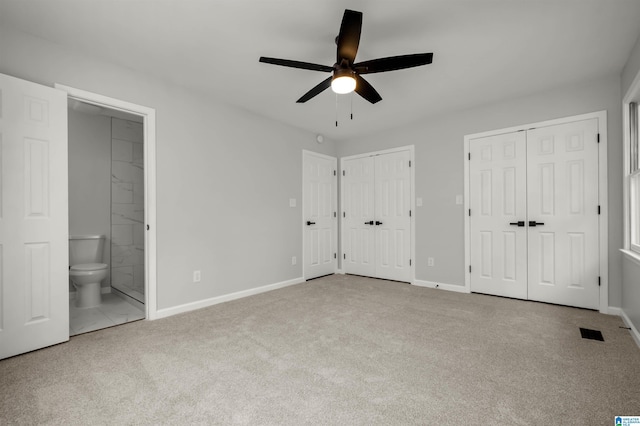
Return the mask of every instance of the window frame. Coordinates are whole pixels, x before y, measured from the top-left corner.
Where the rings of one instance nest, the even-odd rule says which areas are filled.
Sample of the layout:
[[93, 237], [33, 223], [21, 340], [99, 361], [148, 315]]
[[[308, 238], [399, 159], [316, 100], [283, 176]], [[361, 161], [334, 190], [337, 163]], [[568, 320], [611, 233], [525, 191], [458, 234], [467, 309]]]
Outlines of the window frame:
[[623, 104], [623, 119], [624, 127], [623, 132], [624, 136], [623, 163], [623, 198], [624, 204], [623, 208], [624, 222], [624, 249], [640, 259], [640, 141], [640, 109], [638, 105], [640, 98], [640, 73], [626, 95]]

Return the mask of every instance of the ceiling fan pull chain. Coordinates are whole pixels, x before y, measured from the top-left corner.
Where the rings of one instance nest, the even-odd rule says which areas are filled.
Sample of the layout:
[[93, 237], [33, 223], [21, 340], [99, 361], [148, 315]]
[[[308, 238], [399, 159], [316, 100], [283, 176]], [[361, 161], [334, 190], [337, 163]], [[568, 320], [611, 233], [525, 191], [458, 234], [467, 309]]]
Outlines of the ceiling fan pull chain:
[[338, 96], [339, 95], [335, 94], [335, 100], [336, 98], [335, 107], [335, 114], [336, 118], [335, 123], [336, 127], [338, 127]]
[[353, 93], [352, 91], [350, 97], [351, 106], [351, 110], [350, 117], [352, 121], [353, 119]]

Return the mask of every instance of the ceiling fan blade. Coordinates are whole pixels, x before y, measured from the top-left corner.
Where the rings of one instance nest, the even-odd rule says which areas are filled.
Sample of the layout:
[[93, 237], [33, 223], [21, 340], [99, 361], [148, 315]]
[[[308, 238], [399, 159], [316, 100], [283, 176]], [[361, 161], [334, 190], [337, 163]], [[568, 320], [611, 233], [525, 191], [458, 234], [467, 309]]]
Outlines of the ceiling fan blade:
[[360, 76], [356, 74], [355, 76], [356, 80], [356, 86], [355, 90], [358, 94], [371, 103], [374, 104], [382, 100], [381, 96], [379, 94], [365, 79]]
[[337, 63], [340, 64], [344, 58], [351, 64], [354, 62], [358, 49], [361, 32], [363, 13], [346, 9], [343, 16], [339, 34], [337, 38]]
[[290, 60], [274, 58], [266, 57], [260, 57], [259, 62], [301, 69], [325, 72], [332, 72], [334, 67], [305, 62]]
[[419, 54], [402, 55], [371, 60], [358, 63], [353, 65], [353, 69], [360, 74], [366, 74], [391, 71], [403, 69], [420, 66], [432, 63], [433, 57], [433, 53], [423, 53]]
[[326, 79], [317, 85], [305, 94], [299, 99], [298, 98], [297, 103], [303, 103], [309, 100], [322, 92], [331, 86], [332, 76]]

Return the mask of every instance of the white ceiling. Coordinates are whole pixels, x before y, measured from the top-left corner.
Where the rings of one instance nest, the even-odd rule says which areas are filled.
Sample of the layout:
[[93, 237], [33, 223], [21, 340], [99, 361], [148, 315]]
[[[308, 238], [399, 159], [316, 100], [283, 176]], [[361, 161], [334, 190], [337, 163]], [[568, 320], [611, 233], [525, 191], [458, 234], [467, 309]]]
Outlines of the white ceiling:
[[[432, 115], [508, 99], [620, 72], [640, 32], [640, 1], [636, 0], [348, 0], [146, 0], [0, 0], [0, 25], [8, 25], [115, 63], [144, 72], [207, 94], [220, 101], [339, 140], [392, 128]], [[340, 127], [335, 127], [336, 97], [330, 89], [303, 105], [294, 101], [329, 75], [318, 72], [286, 68], [257, 62], [261, 55], [331, 65], [335, 62], [335, 40], [345, 8], [362, 11], [365, 16], [357, 61], [411, 53], [434, 52], [433, 65], [365, 76], [384, 99], [373, 106], [356, 95], [353, 99], [354, 121], [348, 120], [352, 95], [340, 95], [338, 102]]]

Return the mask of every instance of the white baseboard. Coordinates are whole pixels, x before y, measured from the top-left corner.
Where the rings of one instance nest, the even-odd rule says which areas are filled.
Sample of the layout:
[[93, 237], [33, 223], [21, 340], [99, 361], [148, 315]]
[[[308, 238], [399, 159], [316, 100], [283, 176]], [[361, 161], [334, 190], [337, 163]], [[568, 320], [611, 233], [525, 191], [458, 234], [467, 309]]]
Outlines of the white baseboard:
[[425, 287], [450, 291], [464, 293], [470, 293], [470, 291], [464, 286], [443, 283], [431, 282], [432, 281], [419, 280], [415, 279], [412, 284], [416, 286]]
[[607, 310], [606, 314], [618, 316], [622, 316], [622, 309], [618, 307], [613, 307], [609, 306], [607, 309]]
[[624, 323], [631, 329], [630, 331], [633, 338], [639, 348], [640, 348], [640, 334], [637, 329], [629, 318], [626, 314], [623, 309], [617, 308], [620, 309], [620, 315], [623, 320]]
[[157, 310], [154, 319], [159, 319], [190, 311], [207, 307], [221, 303], [238, 299], [266, 292], [305, 282], [304, 277], [299, 277], [294, 279], [289, 280], [241, 291], [198, 301], [167, 308]]

